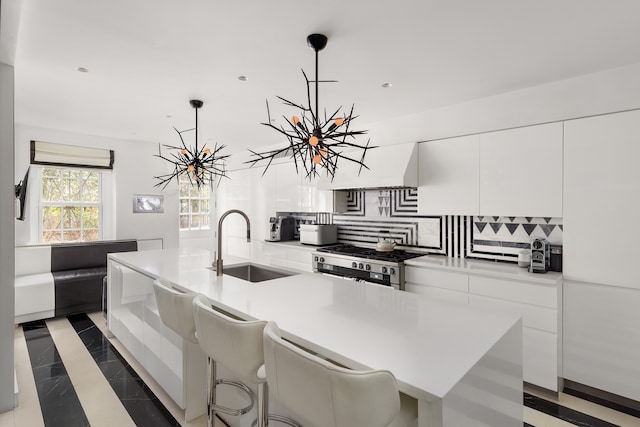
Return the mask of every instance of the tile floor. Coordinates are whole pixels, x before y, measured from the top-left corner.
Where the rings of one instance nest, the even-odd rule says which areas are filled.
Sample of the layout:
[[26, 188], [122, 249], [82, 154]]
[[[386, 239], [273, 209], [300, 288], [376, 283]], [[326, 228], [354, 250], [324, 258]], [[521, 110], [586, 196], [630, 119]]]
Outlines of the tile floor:
[[[19, 406], [14, 410], [0, 415], [0, 427], [143, 426], [177, 426], [206, 427], [206, 415], [187, 423], [182, 412], [117, 341], [105, 338], [106, 323], [101, 313], [91, 313], [24, 325], [15, 329], [15, 361], [19, 392]], [[527, 388], [524, 395], [524, 426], [547, 427], [583, 426], [590, 427], [640, 427], [640, 413], [632, 411], [620, 412], [568, 393], [561, 393], [557, 399]], [[223, 427], [221, 422], [215, 425]]]

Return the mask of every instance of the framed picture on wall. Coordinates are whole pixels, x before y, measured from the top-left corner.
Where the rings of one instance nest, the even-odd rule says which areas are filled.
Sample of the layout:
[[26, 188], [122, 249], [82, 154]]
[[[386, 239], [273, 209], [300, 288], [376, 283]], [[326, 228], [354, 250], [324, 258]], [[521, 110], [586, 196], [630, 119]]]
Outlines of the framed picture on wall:
[[163, 201], [163, 195], [133, 195], [133, 213], [163, 213], [164, 206]]

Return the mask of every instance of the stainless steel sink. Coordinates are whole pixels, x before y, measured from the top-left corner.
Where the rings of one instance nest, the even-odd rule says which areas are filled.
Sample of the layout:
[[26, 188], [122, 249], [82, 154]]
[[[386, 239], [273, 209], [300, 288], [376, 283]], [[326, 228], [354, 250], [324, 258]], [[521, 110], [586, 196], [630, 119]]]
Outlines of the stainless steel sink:
[[249, 263], [249, 264], [240, 265], [229, 267], [224, 267], [223, 275], [228, 275], [251, 282], [259, 282], [296, 275], [296, 273], [279, 270], [259, 265]]

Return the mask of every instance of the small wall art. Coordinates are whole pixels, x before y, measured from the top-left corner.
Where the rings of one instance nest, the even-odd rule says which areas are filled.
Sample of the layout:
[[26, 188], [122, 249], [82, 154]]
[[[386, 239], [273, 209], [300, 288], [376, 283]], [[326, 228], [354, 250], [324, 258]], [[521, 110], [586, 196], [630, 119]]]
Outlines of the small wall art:
[[133, 195], [133, 213], [163, 213], [164, 206], [163, 201], [163, 195]]

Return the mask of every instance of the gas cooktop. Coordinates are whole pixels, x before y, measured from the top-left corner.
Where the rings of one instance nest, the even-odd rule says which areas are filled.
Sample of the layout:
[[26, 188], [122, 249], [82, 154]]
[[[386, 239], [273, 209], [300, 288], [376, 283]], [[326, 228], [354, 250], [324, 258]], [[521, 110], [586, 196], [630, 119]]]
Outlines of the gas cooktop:
[[322, 252], [335, 254], [348, 255], [361, 258], [399, 263], [409, 259], [426, 255], [422, 253], [408, 252], [403, 250], [395, 249], [392, 251], [384, 252], [371, 248], [360, 247], [347, 244], [340, 244], [336, 245], [322, 247], [317, 249], [317, 252]]

